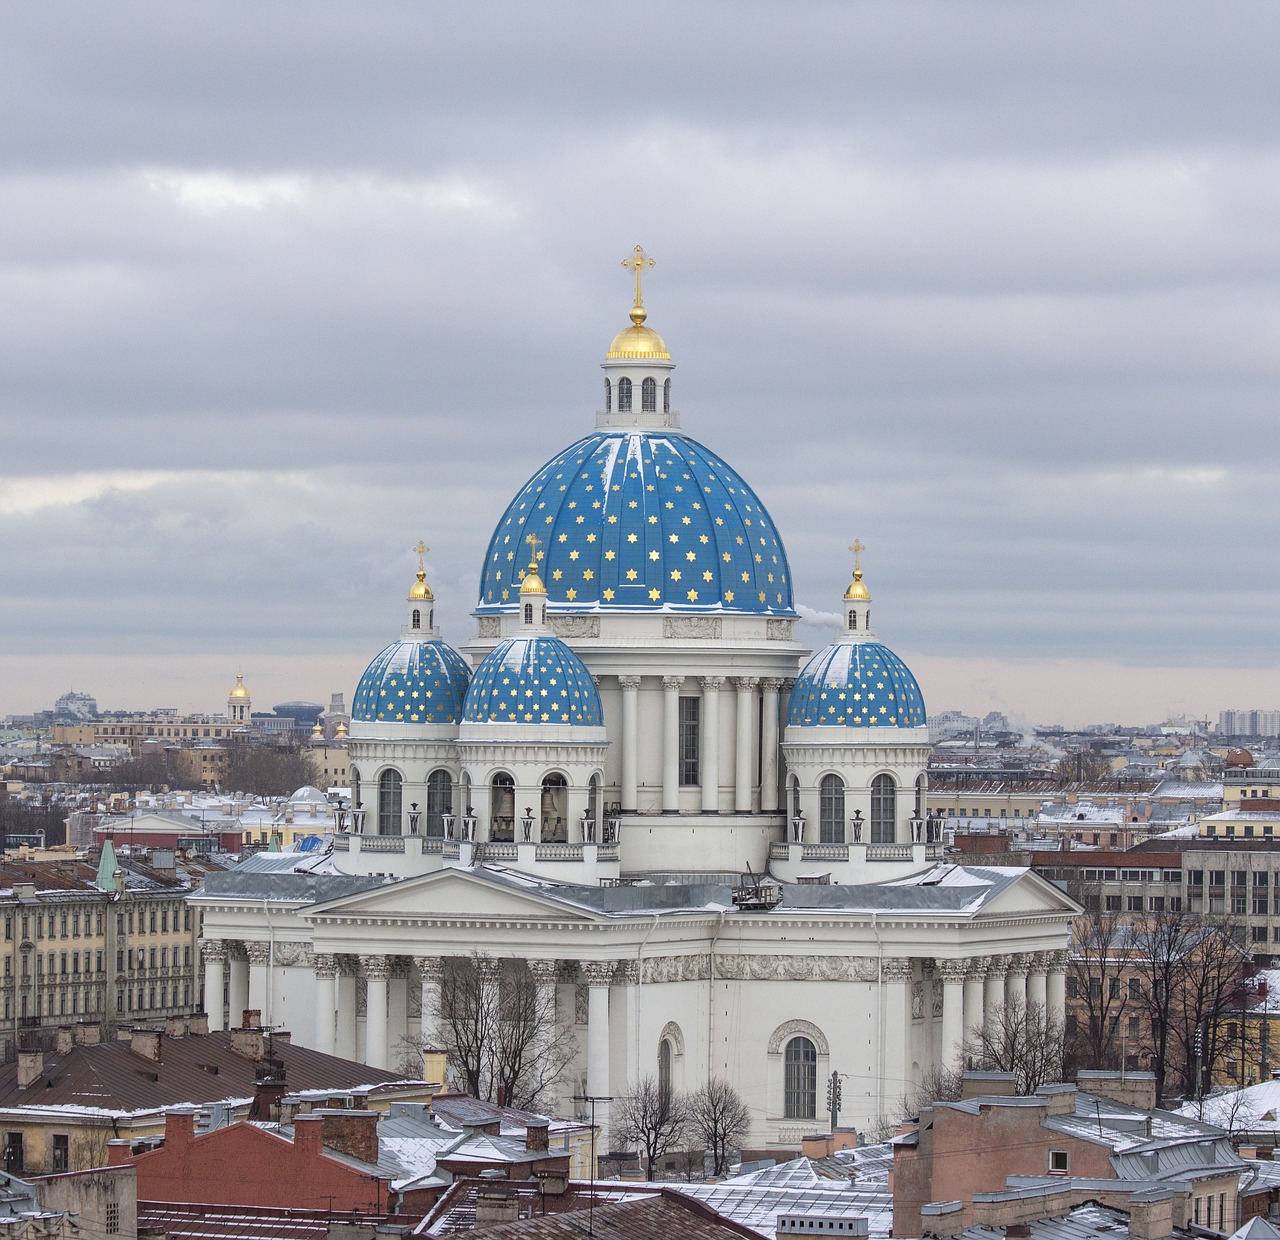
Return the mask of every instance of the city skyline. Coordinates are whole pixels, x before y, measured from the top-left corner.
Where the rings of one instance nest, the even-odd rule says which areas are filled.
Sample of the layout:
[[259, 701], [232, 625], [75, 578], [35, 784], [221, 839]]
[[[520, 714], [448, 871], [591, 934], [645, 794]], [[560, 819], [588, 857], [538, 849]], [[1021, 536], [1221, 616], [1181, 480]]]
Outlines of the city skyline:
[[593, 426], [604, 347], [625, 320], [631, 287], [617, 263], [639, 241], [658, 259], [645, 291], [652, 323], [670, 344], [683, 426], [742, 473], [768, 507], [788, 548], [808, 644], [823, 643], [860, 536], [880, 634], [917, 672], [930, 710], [1003, 711], [1027, 720], [1147, 722], [1280, 704], [1270, 575], [1258, 561], [1278, 532], [1273, 478], [1252, 445], [1271, 430], [1277, 374], [1280, 182], [1270, 58], [1280, 16], [1262, 9], [1204, 23], [1198, 6], [901, 5], [854, 8], [695, 4], [663, 11], [638, 59], [646, 89], [619, 82], [631, 17], [569, 5], [485, 7], [430, 26], [412, 6], [328, 5], [322, 17], [284, 3], [187, 8], [179, 19], [142, 3], [85, 15], [54, 5], [0, 14], [10, 127], [0, 138], [0, 356], [5, 357], [0, 524], [11, 572], [0, 608], [0, 712], [41, 710], [74, 683], [119, 708], [217, 709], [207, 692], [242, 668], [261, 702], [353, 690], [362, 667], [396, 632], [421, 536], [446, 638], [467, 641], [484, 544], [508, 497], [551, 455]]

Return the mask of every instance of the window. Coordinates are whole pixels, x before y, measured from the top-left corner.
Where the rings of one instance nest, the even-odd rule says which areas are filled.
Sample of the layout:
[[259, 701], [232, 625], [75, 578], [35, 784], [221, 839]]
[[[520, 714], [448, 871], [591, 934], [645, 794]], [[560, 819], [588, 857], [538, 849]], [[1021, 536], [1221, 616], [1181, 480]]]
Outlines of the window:
[[1053, 1174], [1067, 1174], [1069, 1167], [1068, 1150], [1049, 1150], [1049, 1171]]
[[1163, 912], [1165, 908], [1165, 898], [1161, 896], [1153, 896], [1149, 898], [1149, 911], [1154, 912]]
[[642, 412], [656, 412], [656, 381], [651, 377], [647, 377], [642, 382]]
[[632, 412], [632, 381], [626, 377], [619, 379], [617, 386], [618, 408], [619, 412]]
[[1233, 915], [1244, 915], [1246, 912], [1247, 899], [1243, 896], [1233, 896], [1231, 899], [1231, 911]]
[[444, 833], [443, 815], [452, 813], [453, 799], [452, 776], [447, 770], [438, 769], [430, 773], [427, 782], [426, 824], [426, 835], [436, 837], [443, 837]]
[[671, 397], [671, 379], [669, 378], [664, 381], [663, 392], [663, 413], [669, 413], [671, 409], [670, 401]]
[[1251, 928], [1251, 941], [1255, 943], [1265, 943], [1267, 940], [1267, 932], [1265, 926], [1255, 926]]
[[679, 697], [679, 781], [682, 786], [698, 785], [700, 778], [699, 760], [700, 742], [700, 699], [695, 697]]
[[607, 377], [604, 381], [604, 389], [605, 393], [604, 408], [606, 413], [611, 412], [612, 404], [612, 392], [610, 380]]
[[1265, 892], [1259, 893], [1255, 888], [1255, 894], [1252, 901], [1252, 911], [1254, 915], [1266, 916], [1268, 912], [1268, 898]]
[[786, 1045], [784, 1053], [784, 1114], [786, 1118], [811, 1119], [816, 1117], [817, 1087], [817, 1054], [815, 1044], [805, 1036], [791, 1038]]
[[874, 843], [896, 843], [896, 786], [892, 777], [886, 773], [875, 777], [871, 785], [870, 841]]
[[1121, 980], [1117, 977], [1113, 977], [1108, 980], [1108, 995], [1110, 999], [1119, 999], [1121, 994]]
[[1142, 983], [1140, 978], [1134, 977], [1128, 978], [1127, 988], [1128, 998], [1139, 1001], [1142, 997]]
[[1120, 911], [1121, 907], [1121, 898], [1117, 895], [1107, 895], [1105, 898], [1105, 907], [1107, 911]]
[[351, 791], [351, 805], [353, 809], [359, 808], [362, 804], [361, 793], [361, 775], [358, 767], [352, 766], [349, 770], [349, 776]]
[[533, 622], [533, 607], [532, 603], [525, 603], [523, 613], [525, 625], [531, 625]]
[[515, 804], [515, 784], [512, 776], [503, 771], [493, 776], [490, 786], [490, 839], [501, 842], [514, 842]]
[[848, 614], [848, 626], [851, 631], [857, 631], [858, 626], [857, 621], [857, 615], [856, 610], [850, 610]]
[[1126, 909], [1130, 912], [1143, 912], [1143, 896], [1131, 896], [1126, 897]]
[[659, 1044], [658, 1057], [658, 1082], [660, 1091], [664, 1094], [668, 1093], [672, 1087], [672, 1046], [669, 1038], [663, 1038]]
[[413, 609], [411, 615], [411, 627], [416, 630], [421, 628], [421, 613], [419, 609]]
[[1102, 996], [1102, 986], [1101, 979], [1096, 977], [1088, 979], [1088, 987], [1089, 999], [1095, 1001], [1100, 1001]]
[[6, 1132], [4, 1147], [4, 1170], [9, 1173], [20, 1174], [25, 1170], [24, 1161], [24, 1137], [22, 1132]]
[[1140, 1017], [1131, 1015], [1128, 1019], [1127, 1032], [1128, 1039], [1138, 1039], [1141, 1035], [1141, 1024]]
[[1066, 988], [1066, 997], [1071, 1000], [1075, 1000], [1079, 998], [1079, 985], [1078, 978], [1074, 975], [1068, 975], [1065, 980]]
[[120, 1230], [120, 1207], [118, 1202], [111, 1201], [106, 1204], [105, 1215], [105, 1229], [108, 1235], [118, 1234]]
[[379, 779], [378, 822], [378, 835], [400, 835], [402, 819], [402, 777], [397, 770], [389, 769], [382, 772]]
[[65, 1134], [52, 1134], [51, 1169], [54, 1173], [69, 1171], [69, 1136]]
[[845, 810], [843, 781], [836, 774], [828, 774], [820, 781], [820, 842], [825, 843], [843, 844], [845, 840], [844, 828]]
[[1247, 871], [1233, 870], [1231, 873], [1231, 883], [1233, 887], [1240, 886], [1245, 886], [1247, 883]]

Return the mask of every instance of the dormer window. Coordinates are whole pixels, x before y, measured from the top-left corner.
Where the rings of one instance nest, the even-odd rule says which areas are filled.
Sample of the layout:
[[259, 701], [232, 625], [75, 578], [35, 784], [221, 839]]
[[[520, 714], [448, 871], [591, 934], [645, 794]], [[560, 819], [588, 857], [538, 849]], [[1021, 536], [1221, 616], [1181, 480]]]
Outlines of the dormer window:
[[642, 381], [642, 412], [656, 412], [656, 397], [657, 391], [655, 378], [647, 377]]
[[416, 630], [420, 629], [421, 625], [421, 614], [419, 609], [413, 609], [411, 616], [411, 627]]
[[665, 380], [663, 388], [663, 413], [670, 413], [671, 387], [671, 378]]
[[619, 379], [617, 386], [618, 406], [619, 412], [632, 412], [632, 381], [626, 377]]
[[604, 408], [606, 413], [611, 412], [611, 408], [612, 390], [610, 380], [605, 377], [604, 384], [605, 395]]

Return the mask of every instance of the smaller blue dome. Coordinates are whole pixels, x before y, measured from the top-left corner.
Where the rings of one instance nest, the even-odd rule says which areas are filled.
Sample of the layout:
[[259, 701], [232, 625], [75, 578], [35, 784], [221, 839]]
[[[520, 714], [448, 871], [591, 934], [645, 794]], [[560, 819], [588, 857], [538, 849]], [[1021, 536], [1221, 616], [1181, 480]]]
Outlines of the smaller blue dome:
[[461, 655], [441, 639], [398, 640], [379, 653], [367, 667], [356, 688], [351, 715], [353, 721], [437, 724], [456, 724], [460, 721], [470, 676], [469, 667]]
[[589, 672], [576, 654], [555, 635], [540, 633], [508, 637], [492, 649], [476, 670], [466, 697], [463, 718], [466, 722], [539, 723], [603, 726], [603, 716], [598, 692]]
[[789, 699], [788, 726], [900, 727], [905, 728], [926, 726], [927, 718], [924, 700], [915, 677], [898, 656], [879, 642], [840, 641], [812, 655], [796, 680]]

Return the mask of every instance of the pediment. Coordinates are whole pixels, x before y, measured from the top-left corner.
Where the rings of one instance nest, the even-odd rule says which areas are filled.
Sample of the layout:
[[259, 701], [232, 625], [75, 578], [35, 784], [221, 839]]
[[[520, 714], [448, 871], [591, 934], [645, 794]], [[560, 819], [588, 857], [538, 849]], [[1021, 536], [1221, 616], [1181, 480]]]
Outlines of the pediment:
[[1082, 907], [1062, 890], [1032, 870], [1023, 871], [988, 900], [977, 914], [977, 919], [1032, 913], [1059, 914], [1073, 917], [1083, 912]]
[[448, 869], [315, 905], [301, 915], [312, 921], [369, 917], [377, 919], [463, 919], [481, 921], [504, 921], [514, 919], [545, 921], [599, 921], [599, 915], [586, 908], [574, 907], [570, 893], [562, 897], [547, 889], [523, 888], [516, 881], [499, 878], [481, 871]]

